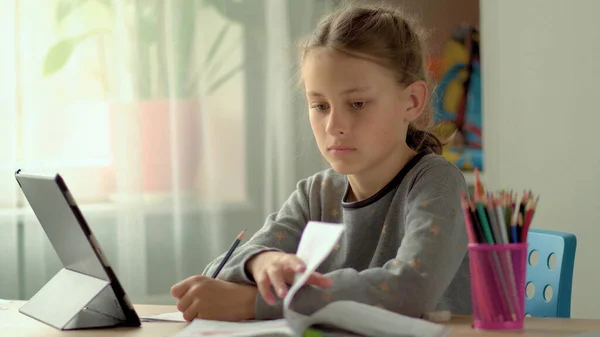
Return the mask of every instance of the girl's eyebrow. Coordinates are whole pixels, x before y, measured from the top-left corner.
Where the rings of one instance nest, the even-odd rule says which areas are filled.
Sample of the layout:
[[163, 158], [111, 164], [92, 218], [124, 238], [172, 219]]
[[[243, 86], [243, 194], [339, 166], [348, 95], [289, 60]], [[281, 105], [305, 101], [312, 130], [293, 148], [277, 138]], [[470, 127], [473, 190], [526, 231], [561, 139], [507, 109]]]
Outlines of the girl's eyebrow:
[[[370, 87], [352, 87], [342, 91], [340, 94], [343, 95], [349, 95], [347, 94], [366, 92], [370, 90]], [[319, 97], [324, 97], [324, 95], [318, 92], [314, 91], [310, 91], [306, 93], [310, 96]]]

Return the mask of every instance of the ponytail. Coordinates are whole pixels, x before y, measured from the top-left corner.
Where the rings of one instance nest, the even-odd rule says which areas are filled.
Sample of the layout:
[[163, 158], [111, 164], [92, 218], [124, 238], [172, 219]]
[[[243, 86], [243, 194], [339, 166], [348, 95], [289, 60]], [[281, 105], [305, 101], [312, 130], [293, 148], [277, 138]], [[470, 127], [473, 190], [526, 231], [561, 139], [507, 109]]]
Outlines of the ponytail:
[[409, 123], [409, 125], [406, 138], [406, 142], [409, 147], [415, 151], [419, 152], [425, 149], [428, 149], [437, 154], [441, 156], [443, 149], [443, 144], [437, 136], [430, 132], [423, 130], [421, 130]]

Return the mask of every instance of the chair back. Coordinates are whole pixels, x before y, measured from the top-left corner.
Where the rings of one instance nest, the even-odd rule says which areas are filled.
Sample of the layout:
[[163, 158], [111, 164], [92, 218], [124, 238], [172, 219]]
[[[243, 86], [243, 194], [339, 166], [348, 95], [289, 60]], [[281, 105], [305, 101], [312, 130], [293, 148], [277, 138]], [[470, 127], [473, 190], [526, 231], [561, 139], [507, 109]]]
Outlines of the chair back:
[[563, 232], [546, 230], [530, 229], [528, 236], [528, 254], [526, 284], [526, 296], [525, 309], [526, 315], [536, 317], [557, 317], [570, 318], [572, 284], [574, 264], [577, 242], [575, 235]]

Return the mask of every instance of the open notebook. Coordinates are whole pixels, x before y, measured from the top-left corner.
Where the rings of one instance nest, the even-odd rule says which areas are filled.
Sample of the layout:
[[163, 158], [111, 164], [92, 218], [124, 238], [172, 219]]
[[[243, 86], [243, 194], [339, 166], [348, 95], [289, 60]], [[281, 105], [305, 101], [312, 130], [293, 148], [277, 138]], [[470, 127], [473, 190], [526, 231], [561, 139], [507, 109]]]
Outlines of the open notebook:
[[[310, 316], [302, 315], [290, 309], [290, 305], [296, 293], [305, 283], [308, 278], [327, 257], [339, 239], [344, 229], [344, 225], [319, 222], [309, 222], [303, 233], [298, 249], [297, 254], [306, 264], [306, 269], [304, 273], [296, 275], [296, 279], [284, 300], [284, 319], [269, 321], [258, 321], [234, 323], [212, 321], [196, 319], [175, 337], [224, 336], [278, 336], [329, 335], [333, 336], [340, 335], [349, 336], [356, 335], [386, 337], [416, 336], [423, 337], [442, 337], [447, 335], [450, 329], [444, 326], [420, 319], [399, 315], [380, 308], [350, 301], [334, 301]], [[321, 333], [309, 328], [314, 326], [322, 326]]]

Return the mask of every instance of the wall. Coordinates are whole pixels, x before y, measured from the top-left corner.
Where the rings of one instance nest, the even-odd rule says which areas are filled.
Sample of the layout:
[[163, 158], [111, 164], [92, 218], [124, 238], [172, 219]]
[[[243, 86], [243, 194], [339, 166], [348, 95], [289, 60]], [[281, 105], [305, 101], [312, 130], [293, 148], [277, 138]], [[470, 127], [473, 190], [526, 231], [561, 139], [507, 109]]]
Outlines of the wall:
[[600, 208], [600, 150], [596, 143], [597, 130], [600, 125], [600, 111], [597, 100], [600, 83], [600, 23], [596, 20], [600, 9], [600, 1], [592, 0], [565, 1], [520, 0], [481, 1], [482, 64], [484, 103], [484, 144], [486, 151], [486, 179], [489, 186], [523, 189], [530, 188], [541, 194], [539, 208], [532, 227], [573, 232], [578, 239], [572, 300], [572, 317], [600, 318], [599, 296], [596, 290], [600, 277], [597, 241], [600, 237], [600, 219], [598, 212]]
[[[452, 30], [458, 25], [464, 22], [475, 26], [479, 26], [479, 0], [386, 0], [385, 3], [393, 4], [399, 6], [408, 13], [417, 15], [422, 26], [429, 31], [429, 46], [431, 55], [439, 55], [443, 49], [444, 45], [451, 37]], [[361, 2], [381, 3], [381, 0], [366, 1], [362, 0]]]

